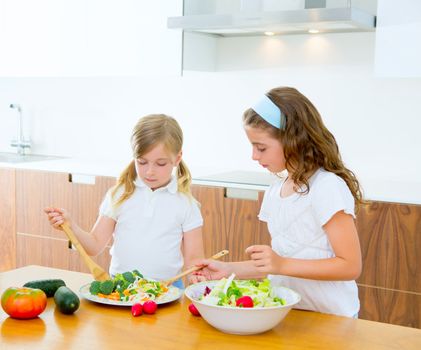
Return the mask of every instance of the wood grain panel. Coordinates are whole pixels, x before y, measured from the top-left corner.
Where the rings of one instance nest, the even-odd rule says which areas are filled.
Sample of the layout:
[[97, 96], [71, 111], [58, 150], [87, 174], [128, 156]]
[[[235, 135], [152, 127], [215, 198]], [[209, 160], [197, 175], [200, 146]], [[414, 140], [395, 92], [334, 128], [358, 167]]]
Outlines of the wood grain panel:
[[225, 198], [224, 205], [226, 216], [226, 222], [228, 243], [229, 249], [232, 253], [230, 257], [233, 261], [240, 261], [249, 259], [248, 255], [245, 253], [245, 249], [251, 245], [262, 244], [266, 243], [267, 237], [261, 236], [259, 221], [257, 217], [260, 208], [258, 201], [250, 200]]
[[[200, 186], [193, 185], [192, 188], [192, 194], [201, 205], [201, 212], [204, 220], [203, 233], [205, 256], [208, 257], [223, 249], [228, 249], [228, 245], [225, 225], [224, 202], [224, 188]], [[231, 253], [230, 255], [221, 259], [227, 261], [232, 260]]]
[[222, 258], [226, 261], [236, 261], [243, 260], [248, 258], [244, 251], [248, 246], [255, 244], [270, 244], [270, 237], [268, 233], [266, 223], [260, 222], [257, 217], [263, 196], [263, 192], [259, 192], [259, 201], [239, 199], [225, 198], [225, 188], [221, 187], [210, 187], [195, 185], [191, 187], [194, 196], [201, 204], [201, 210], [204, 221], [204, 227], [203, 227], [205, 251], [206, 256], [212, 256], [215, 252], [225, 249], [231, 250], [229, 256]]
[[90, 231], [97, 218], [99, 206], [107, 190], [115, 184], [115, 178], [109, 177], [96, 177], [95, 185], [80, 184], [69, 182], [69, 174], [39, 171], [17, 170], [17, 209], [19, 214], [17, 217], [17, 231], [38, 235], [44, 235], [49, 237], [66, 239], [65, 233], [52, 229], [42, 209], [48, 206], [52, 206], [64, 208], [69, 211], [75, 221], [85, 230]]
[[[17, 267], [21, 267], [29, 265], [38, 265], [63, 269], [69, 269], [69, 249], [67, 240], [63, 239], [55, 239], [44, 236], [35, 236], [18, 233], [17, 236]], [[35, 275], [33, 279], [37, 279]]]
[[388, 323], [410, 327], [421, 328], [421, 294], [398, 291], [359, 285], [359, 294], [361, 306], [361, 310], [359, 314], [359, 318], [368, 320]]
[[[67, 269], [74, 271], [83, 272], [89, 273], [90, 271], [86, 266], [78, 251], [73, 249], [69, 249], [69, 264]], [[105, 271], [109, 271], [111, 257], [109, 253], [110, 248], [111, 247], [107, 246], [102, 253], [95, 257], [92, 257], [94, 261], [100, 265]]]
[[17, 231], [50, 237], [65, 239], [65, 234], [56, 230], [52, 229], [43, 210], [46, 207], [53, 206], [63, 208], [69, 208], [71, 204], [71, 184], [68, 180], [68, 174], [42, 171], [24, 170], [16, 170], [16, 198], [17, 220]]
[[97, 218], [99, 210], [99, 207], [108, 189], [115, 185], [116, 179], [112, 177], [95, 177], [95, 185], [71, 183], [71, 204], [68, 209], [72, 214], [72, 218], [77, 222], [80, 227], [89, 232], [93, 226]]
[[15, 169], [0, 168], [0, 243], [0, 271], [4, 271], [12, 269], [16, 267], [16, 222], [15, 183]]
[[362, 207], [357, 216], [357, 226], [360, 238], [363, 260], [363, 270], [358, 282], [362, 284], [421, 293], [421, 206], [395, 203], [377, 202], [370, 202]]
[[[30, 265], [38, 265], [59, 268], [74, 271], [85, 272], [89, 273], [88, 269], [81, 258], [79, 253], [77, 250], [69, 248], [68, 241], [65, 239], [50, 238], [45, 236], [38, 236], [22, 233], [17, 233], [17, 248], [19, 253], [18, 256], [17, 266], [20, 267]], [[109, 270], [110, 258], [109, 252], [110, 248], [108, 245], [101, 254], [93, 258], [97, 263], [107, 271]]]

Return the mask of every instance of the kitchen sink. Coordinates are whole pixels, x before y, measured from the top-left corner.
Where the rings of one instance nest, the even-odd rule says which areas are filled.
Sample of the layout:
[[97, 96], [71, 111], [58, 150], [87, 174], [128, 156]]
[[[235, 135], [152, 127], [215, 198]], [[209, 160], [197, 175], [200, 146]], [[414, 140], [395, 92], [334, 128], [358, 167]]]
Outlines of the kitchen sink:
[[43, 155], [30, 154], [26, 155], [20, 155], [16, 153], [12, 153], [0, 152], [0, 163], [17, 163], [32, 162], [45, 161], [50, 160], [61, 159], [62, 157]]

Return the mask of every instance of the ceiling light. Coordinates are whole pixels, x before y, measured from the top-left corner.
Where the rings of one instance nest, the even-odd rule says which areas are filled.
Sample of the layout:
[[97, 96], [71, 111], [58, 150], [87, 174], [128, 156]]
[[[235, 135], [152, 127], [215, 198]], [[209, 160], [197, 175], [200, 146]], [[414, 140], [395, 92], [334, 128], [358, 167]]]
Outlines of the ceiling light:
[[263, 33], [267, 36], [274, 36], [275, 34], [275, 33], [270, 31], [266, 31]]
[[308, 33], [315, 34], [319, 33], [319, 30], [317, 29], [310, 29], [309, 28]]

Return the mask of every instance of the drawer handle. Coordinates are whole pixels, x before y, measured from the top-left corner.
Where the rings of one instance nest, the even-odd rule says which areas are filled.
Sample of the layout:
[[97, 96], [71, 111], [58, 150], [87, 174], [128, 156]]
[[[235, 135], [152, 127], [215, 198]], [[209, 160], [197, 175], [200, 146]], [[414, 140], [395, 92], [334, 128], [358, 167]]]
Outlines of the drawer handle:
[[235, 188], [227, 187], [224, 194], [225, 198], [240, 199], [250, 200], [257, 201], [259, 196], [259, 192], [256, 190], [247, 189]]
[[74, 173], [70, 173], [69, 176], [69, 182], [73, 183], [82, 184], [95, 185], [96, 177], [92, 175], [78, 174]]

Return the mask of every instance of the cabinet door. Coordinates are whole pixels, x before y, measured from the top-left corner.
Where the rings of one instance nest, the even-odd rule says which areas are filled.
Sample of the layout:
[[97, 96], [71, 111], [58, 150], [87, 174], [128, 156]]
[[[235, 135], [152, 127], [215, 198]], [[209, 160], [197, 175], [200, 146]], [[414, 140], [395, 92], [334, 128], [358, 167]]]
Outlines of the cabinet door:
[[[100, 204], [107, 190], [115, 184], [115, 178], [107, 177], [96, 177], [93, 185], [73, 183], [69, 174], [40, 171], [24, 170], [18, 170], [16, 175], [17, 243], [18, 266], [29, 264], [36, 264], [79, 271], [87, 271], [80, 257], [78, 252], [69, 248], [67, 236], [63, 232], [53, 229], [49, 224], [43, 209], [48, 206], [58, 207], [67, 209], [71, 214], [73, 219], [84, 229], [89, 231], [95, 222]], [[110, 261], [109, 246], [99, 256], [94, 258], [100, 265], [107, 269]], [[33, 244], [34, 250], [30, 249]]]
[[227, 257], [223, 257], [225, 261], [236, 261], [243, 260], [248, 258], [244, 251], [248, 246], [255, 244], [270, 244], [269, 235], [267, 232], [266, 224], [259, 221], [257, 216], [258, 214], [263, 194], [259, 193], [259, 201], [240, 199], [226, 198], [225, 193], [225, 188], [221, 187], [210, 187], [194, 185], [191, 190], [194, 196], [201, 204], [201, 210], [204, 221], [203, 232], [204, 236], [205, 254], [208, 257], [223, 249], [227, 249], [231, 252]]
[[259, 221], [258, 216], [260, 208], [260, 200], [250, 200], [242, 199], [224, 198], [224, 206], [228, 244], [228, 248], [231, 253], [229, 258], [233, 261], [249, 260], [249, 256], [245, 252], [246, 248], [252, 245], [265, 244], [269, 244], [270, 246], [269, 236], [266, 230], [265, 231], [266, 224]]
[[361, 309], [359, 313], [359, 318], [369, 320], [394, 324], [408, 327], [421, 328], [421, 294], [380, 288], [367, 286], [359, 286], [359, 294], [361, 306]]
[[419, 264], [421, 247], [421, 206], [396, 203], [376, 202], [369, 202], [360, 209], [357, 216], [357, 226], [361, 245], [363, 264], [362, 273], [358, 280], [361, 308], [359, 318], [421, 328], [421, 269]]
[[[63, 269], [69, 269], [69, 249], [67, 240], [63, 239], [58, 239], [35, 235], [19, 233], [17, 235], [17, 267], [21, 267], [29, 265], [38, 265]], [[37, 279], [35, 275], [33, 279]]]
[[358, 214], [357, 221], [357, 226], [360, 238], [363, 260], [363, 270], [358, 282], [361, 284], [410, 292], [421, 293], [421, 267], [419, 263], [421, 258], [421, 206], [395, 203], [371, 202], [362, 207]]
[[16, 238], [15, 234], [16, 230], [15, 211], [15, 169], [0, 168], [0, 216], [1, 214], [0, 223], [0, 272], [12, 269], [16, 267]]
[[[228, 249], [225, 223], [224, 200], [224, 188], [199, 186], [194, 185], [192, 188], [192, 193], [201, 206], [201, 212], [204, 220], [203, 233], [205, 256], [209, 257], [222, 250], [223, 249]], [[227, 261], [231, 260], [231, 256], [221, 258]]]
[[67, 239], [64, 233], [54, 229], [50, 226], [46, 216], [43, 211], [45, 207], [55, 207], [69, 209], [71, 208], [71, 203], [72, 183], [69, 182], [69, 175], [65, 173], [61, 173], [29, 170], [16, 170], [16, 206], [17, 228], [17, 233], [29, 234], [55, 238]]

